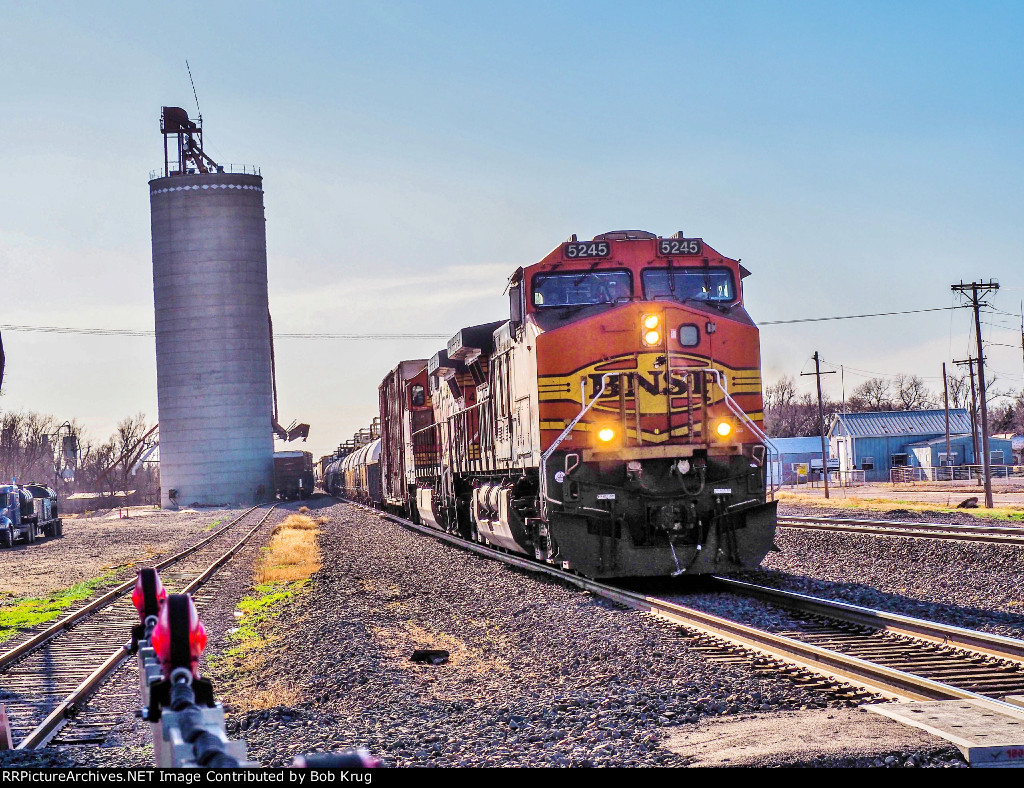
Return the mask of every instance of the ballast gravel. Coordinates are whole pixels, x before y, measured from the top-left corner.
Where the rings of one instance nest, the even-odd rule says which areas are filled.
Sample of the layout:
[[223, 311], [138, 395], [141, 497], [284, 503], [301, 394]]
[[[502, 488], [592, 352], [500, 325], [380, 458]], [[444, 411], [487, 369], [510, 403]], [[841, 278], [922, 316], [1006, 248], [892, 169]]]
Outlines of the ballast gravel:
[[[246, 738], [251, 756], [266, 765], [286, 765], [295, 754], [365, 747], [388, 766], [685, 766], [694, 759], [663, 746], [670, 733], [708, 718], [846, 706], [845, 700], [798, 685], [774, 673], [758, 673], [745, 662], [717, 661], [693, 646], [685, 633], [648, 615], [624, 609], [579, 590], [481, 558], [410, 531], [367, 510], [339, 503], [318, 511], [329, 518], [320, 535], [323, 563], [308, 592], [287, 603], [275, 634], [273, 672], [262, 683], [289, 682], [302, 700], [289, 706], [229, 714], [229, 733]], [[808, 761], [814, 765], [960, 765], [957, 751], [932, 738], [927, 747], [891, 747], [870, 757], [829, 756]], [[417, 647], [449, 650], [450, 662], [438, 666], [413, 664], [408, 658]], [[218, 688], [230, 700], [231, 668]]]
[[[736, 576], [742, 579], [789, 590], [1017, 638], [1024, 638], [1024, 547], [1005, 544], [780, 528], [775, 541], [781, 551], [770, 553], [759, 570]], [[811, 514], [808, 510], [786, 507], [784, 514]], [[915, 512], [916, 519], [939, 520], [929, 512], [926, 518]]]

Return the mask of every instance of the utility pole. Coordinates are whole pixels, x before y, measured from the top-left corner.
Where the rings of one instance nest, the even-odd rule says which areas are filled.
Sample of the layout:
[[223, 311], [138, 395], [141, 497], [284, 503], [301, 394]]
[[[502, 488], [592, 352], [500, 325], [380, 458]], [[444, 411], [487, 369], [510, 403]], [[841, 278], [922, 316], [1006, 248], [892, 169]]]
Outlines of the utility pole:
[[820, 372], [820, 358], [819, 354], [816, 350], [813, 356], [815, 363], [815, 373], [801, 373], [801, 376], [808, 376], [812, 374], [816, 377], [818, 405], [820, 425], [820, 431], [822, 462], [822, 471], [824, 486], [824, 496], [827, 500], [829, 496], [827, 457], [823, 403], [821, 385], [821, 374], [835, 374], [834, 371]]
[[[945, 415], [945, 438], [946, 458], [945, 465], [952, 466], [951, 457], [949, 414], [948, 380], [946, 372], [946, 365], [944, 361], [943, 366], [944, 395]], [[949, 472], [952, 480], [952, 471]]]
[[986, 295], [996, 292], [999, 288], [999, 284], [991, 279], [987, 282], [960, 283], [951, 286], [951, 290], [967, 297], [974, 312], [977, 347], [979, 400], [981, 419], [981, 436], [986, 508], [993, 508], [993, 499], [990, 468], [989, 435], [986, 387], [984, 371], [984, 355], [980, 316], [980, 308], [987, 305], [980, 300]]
[[[961, 366], [967, 365], [969, 369], [971, 396], [969, 412], [971, 424], [972, 436], [972, 450], [975, 463], [977, 463], [979, 455], [977, 416], [977, 396], [976, 392], [974, 366], [976, 359], [969, 355], [968, 358], [963, 360], [954, 360], [954, 364]], [[979, 486], [983, 483], [979, 477]]]

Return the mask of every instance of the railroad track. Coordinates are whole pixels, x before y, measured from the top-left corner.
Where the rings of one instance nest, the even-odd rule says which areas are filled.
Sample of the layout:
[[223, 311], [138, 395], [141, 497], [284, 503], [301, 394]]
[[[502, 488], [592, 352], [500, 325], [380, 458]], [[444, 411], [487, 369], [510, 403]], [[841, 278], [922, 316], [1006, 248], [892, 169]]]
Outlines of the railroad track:
[[[17, 749], [36, 749], [46, 745], [63, 725], [129, 657], [129, 630], [139, 619], [129, 597], [136, 581], [132, 579], [114, 588], [0, 656], [0, 700], [6, 707]], [[199, 543], [154, 565], [160, 572], [162, 582], [169, 593], [194, 593], [255, 536], [276, 508], [275, 503], [250, 528], [245, 521], [261, 507], [252, 507]], [[101, 741], [115, 721], [101, 716], [78, 728], [71, 744]], [[244, 534], [226, 549], [217, 543], [239, 525], [243, 523]]]
[[835, 531], [923, 538], [1009, 544], [1024, 544], [1024, 527], [1017, 526], [954, 524], [927, 522], [895, 521], [824, 517], [779, 516], [778, 527], [814, 530]]
[[346, 501], [408, 528], [481, 555], [527, 570], [551, 576], [632, 609], [650, 613], [701, 634], [707, 651], [739, 650], [764, 668], [765, 658], [789, 673], [792, 667], [825, 677], [826, 681], [852, 684], [871, 692], [902, 700], [973, 700], [1000, 710], [1019, 710], [1019, 706], [1003, 699], [1024, 691], [1024, 641], [978, 632], [715, 577], [721, 587], [764, 598], [814, 617], [798, 631], [771, 632], [654, 596], [645, 595], [589, 579], [561, 569], [460, 538], [354, 502]]

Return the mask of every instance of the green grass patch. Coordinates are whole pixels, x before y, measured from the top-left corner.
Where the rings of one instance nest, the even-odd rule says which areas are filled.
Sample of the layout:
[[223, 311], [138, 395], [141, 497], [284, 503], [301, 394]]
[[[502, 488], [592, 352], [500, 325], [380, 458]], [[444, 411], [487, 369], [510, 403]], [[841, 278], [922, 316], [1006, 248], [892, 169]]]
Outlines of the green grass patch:
[[218, 518], [210, 523], [205, 529], [206, 531], [212, 530], [223, 522], [223, 518]]
[[258, 649], [267, 644], [266, 633], [269, 625], [279, 615], [281, 603], [292, 598], [309, 584], [309, 580], [267, 583], [255, 586], [251, 594], [242, 599], [236, 608], [242, 613], [237, 630], [230, 634], [229, 638], [233, 645], [223, 653], [223, 658], [236, 658], [251, 650]]
[[95, 590], [106, 583], [116, 574], [115, 570], [77, 584], [46, 597], [34, 598], [18, 598], [0, 608], [0, 644], [22, 631], [57, 618], [68, 608], [92, 595]]

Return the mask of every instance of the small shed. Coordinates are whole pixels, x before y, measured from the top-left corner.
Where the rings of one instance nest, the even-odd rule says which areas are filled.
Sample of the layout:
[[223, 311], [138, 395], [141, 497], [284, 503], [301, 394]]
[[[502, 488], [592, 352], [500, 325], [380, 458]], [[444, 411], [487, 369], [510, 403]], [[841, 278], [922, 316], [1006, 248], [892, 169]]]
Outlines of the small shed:
[[[779, 453], [779, 457], [769, 464], [769, 483], [793, 485], [798, 483], [798, 466], [805, 465], [807, 471], [815, 469], [816, 475], [820, 476], [821, 462], [821, 436], [809, 436], [805, 437], [771, 438], [772, 444]], [[826, 443], [826, 453], [830, 454], [828, 441]], [[833, 463], [829, 463], [831, 469]]]

